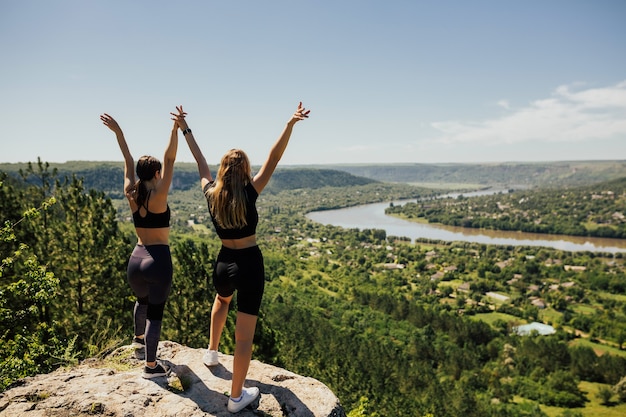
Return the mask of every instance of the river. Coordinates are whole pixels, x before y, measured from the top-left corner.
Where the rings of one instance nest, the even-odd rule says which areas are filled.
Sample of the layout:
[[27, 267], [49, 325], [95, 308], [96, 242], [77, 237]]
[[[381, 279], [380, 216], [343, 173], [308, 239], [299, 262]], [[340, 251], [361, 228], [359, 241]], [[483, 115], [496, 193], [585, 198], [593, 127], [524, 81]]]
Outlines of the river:
[[[389, 202], [364, 205], [334, 210], [329, 210], [307, 213], [308, 218], [319, 223], [328, 224], [345, 228], [372, 229], [382, 229], [386, 231], [387, 236], [407, 237], [413, 240], [420, 238], [447, 241], [457, 241], [474, 242], [486, 244], [523, 246], [538, 246], [549, 247], [566, 251], [585, 251], [615, 253], [620, 252], [626, 252], [626, 239], [595, 238], [563, 235], [556, 235], [468, 228], [430, 224], [413, 222], [386, 215], [384, 210], [389, 206]], [[397, 200], [394, 205], [406, 203]], [[473, 194], [463, 194], [468, 197]]]

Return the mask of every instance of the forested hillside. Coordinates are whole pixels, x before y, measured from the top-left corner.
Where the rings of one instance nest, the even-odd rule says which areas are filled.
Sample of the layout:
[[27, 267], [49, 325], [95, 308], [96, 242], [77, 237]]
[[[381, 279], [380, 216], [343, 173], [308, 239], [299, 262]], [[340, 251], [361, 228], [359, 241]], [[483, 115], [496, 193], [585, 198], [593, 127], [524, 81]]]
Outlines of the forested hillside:
[[[317, 224], [303, 216], [309, 210], [427, 196], [432, 192], [407, 185], [365, 181], [329, 172], [317, 175], [306, 170], [284, 171], [286, 184], [260, 196], [258, 240], [264, 251], [267, 285], [256, 337], [254, 358], [321, 380], [337, 394], [351, 416], [418, 416], [422, 417], [525, 416], [573, 417], [580, 416], [622, 416], [626, 411], [626, 273], [622, 254], [559, 251], [535, 247], [498, 246], [452, 242], [409, 242], [386, 235], [383, 230], [349, 230]], [[126, 261], [135, 241], [126, 206], [99, 189], [87, 189], [79, 177], [60, 177], [49, 165], [33, 164], [25, 182], [16, 177], [0, 176], [0, 260], [0, 386], [2, 390], [15, 379], [102, 354], [131, 341], [133, 298], [125, 279]], [[215, 292], [207, 281], [220, 243], [211, 226], [197, 178], [190, 188], [174, 190], [170, 199], [173, 223], [171, 244], [175, 270], [174, 287], [164, 313], [163, 338], [198, 348], [207, 346], [210, 304]], [[554, 326], [556, 334], [520, 336], [515, 327], [535, 320]], [[230, 315], [221, 345], [225, 354], [234, 352], [234, 313]], [[360, 184], [334, 187], [352, 179]], [[296, 188], [300, 171], [305, 188]]]
[[568, 161], [524, 163], [520, 162], [471, 164], [370, 164], [366, 165], [350, 164], [327, 166], [329, 168], [345, 171], [354, 175], [374, 179], [385, 182], [398, 182], [424, 184], [441, 184], [445, 183], [460, 184], [479, 184], [503, 187], [558, 187], [586, 185], [618, 178], [626, 176], [626, 161]]
[[[468, 164], [425, 164], [421, 163], [409, 164], [339, 164], [300, 166], [279, 166], [276, 174], [285, 175], [292, 169], [303, 170], [317, 176], [324, 172], [334, 174], [325, 176], [325, 180], [339, 183], [345, 180], [336, 175], [336, 171], [346, 172], [354, 176], [382, 182], [439, 185], [443, 184], [496, 186], [508, 188], [563, 187], [587, 185], [626, 177], [626, 161], [621, 160], [613, 161], [566, 161], [522, 163], [523, 162]], [[65, 163], [50, 163], [50, 169], [57, 169], [60, 178], [74, 174], [79, 178], [83, 178], [85, 186], [108, 192], [119, 192], [117, 180], [122, 172], [123, 166], [121, 162], [70, 161]], [[187, 190], [197, 178], [195, 164], [177, 162], [176, 169], [174, 189]], [[28, 163], [0, 163], [0, 171], [16, 175], [21, 170], [27, 170]], [[315, 183], [310, 181], [300, 185], [309, 186]], [[298, 183], [294, 182], [290, 187], [297, 188]], [[217, 166], [210, 166], [215, 173]], [[280, 178], [272, 178], [278, 182]]]
[[[123, 194], [120, 180], [123, 176], [123, 164], [112, 162], [97, 162], [73, 161], [62, 164], [45, 163], [48, 167], [49, 173], [59, 179], [75, 177], [82, 179], [83, 184], [86, 189], [96, 189], [104, 192], [113, 198], [122, 198]], [[279, 167], [273, 176], [265, 192], [274, 193], [283, 190], [306, 188], [335, 187], [346, 187], [373, 183], [378, 181], [361, 177], [356, 177], [343, 171], [327, 169], [293, 168], [283, 168]], [[176, 163], [172, 186], [172, 190], [186, 191], [200, 184], [196, 164], [183, 163]], [[0, 171], [25, 180], [28, 184], [40, 185], [41, 179], [36, 175], [30, 175], [37, 170], [37, 165], [43, 164], [40, 159], [36, 164], [31, 163], [17, 164], [0, 164]], [[217, 166], [211, 167], [214, 176], [217, 172]]]
[[429, 199], [388, 208], [385, 213], [412, 220], [426, 220], [430, 222], [456, 226], [502, 230], [512, 230], [528, 232], [616, 238], [626, 238], [626, 177], [623, 178], [580, 187], [563, 189], [554, 188], [516, 191], [510, 193], [468, 198]]

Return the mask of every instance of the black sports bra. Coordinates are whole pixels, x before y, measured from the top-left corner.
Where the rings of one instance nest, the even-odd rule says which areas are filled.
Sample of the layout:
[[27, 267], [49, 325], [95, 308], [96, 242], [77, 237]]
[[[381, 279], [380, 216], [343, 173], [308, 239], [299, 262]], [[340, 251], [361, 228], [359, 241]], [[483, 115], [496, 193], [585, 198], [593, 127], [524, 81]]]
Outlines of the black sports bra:
[[139, 209], [133, 213], [133, 220], [135, 227], [146, 228], [160, 228], [169, 227], [170, 219], [170, 210], [169, 205], [165, 212], [159, 213], [154, 213], [146, 210], [147, 212], [145, 216], [141, 217]]
[[132, 214], [135, 227], [146, 228], [162, 228], [169, 227], [170, 223], [170, 209], [168, 204], [166, 211], [161, 213], [153, 213], [148, 210], [148, 203], [149, 193], [146, 199], [146, 203], [144, 207], [146, 210], [146, 214], [143, 218], [140, 214], [140, 207], [134, 212]]

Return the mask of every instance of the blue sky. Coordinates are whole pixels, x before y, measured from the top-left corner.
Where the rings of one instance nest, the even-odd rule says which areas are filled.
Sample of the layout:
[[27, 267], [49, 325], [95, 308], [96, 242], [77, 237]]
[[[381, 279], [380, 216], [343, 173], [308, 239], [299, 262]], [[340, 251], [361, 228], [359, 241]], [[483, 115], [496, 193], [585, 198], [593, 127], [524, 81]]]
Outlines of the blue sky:
[[[168, 113], [181, 103], [189, 113], [188, 121], [209, 163], [217, 163], [224, 152], [234, 146], [246, 150], [253, 164], [260, 164], [300, 100], [311, 110], [311, 118], [297, 125], [282, 164], [479, 162], [626, 159], [626, 0], [428, 1], [181, 1], [0, 0], [0, 124], [0, 162], [91, 160], [122, 161], [113, 133], [102, 125], [98, 115], [106, 111], [119, 121], [135, 158], [148, 153], [161, 158], [172, 124]], [[181, 134], [178, 161], [193, 162]]]

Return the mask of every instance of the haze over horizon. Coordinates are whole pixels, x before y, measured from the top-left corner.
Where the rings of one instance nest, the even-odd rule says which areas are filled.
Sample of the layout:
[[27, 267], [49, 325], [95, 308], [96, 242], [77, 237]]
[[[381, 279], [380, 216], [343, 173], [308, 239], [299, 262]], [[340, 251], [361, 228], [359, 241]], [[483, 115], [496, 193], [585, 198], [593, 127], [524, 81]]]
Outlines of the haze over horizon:
[[[181, 5], [164, 1], [110, 2], [26, 0], [0, 3], [0, 51], [5, 58], [0, 74], [0, 120], [4, 129], [0, 141], [0, 162], [11, 163], [41, 160], [49, 162], [123, 160], [114, 136], [99, 120], [100, 113], [107, 112], [120, 122], [134, 158], [149, 153], [161, 158], [172, 125], [169, 112], [182, 103], [191, 127], [210, 164], [216, 164], [225, 151], [236, 146], [245, 149], [254, 165], [260, 164], [300, 100], [311, 112], [311, 119], [298, 123], [281, 165], [420, 163], [457, 163], [626, 160], [626, 14], [626, 2], [618, 0], [531, 1], [515, 3], [490, 0], [433, 2], [400, 0], [391, 2], [355, 1], [300, 3], [277, 1], [268, 3], [188, 1]], [[194, 162], [181, 134], [177, 161]]]

